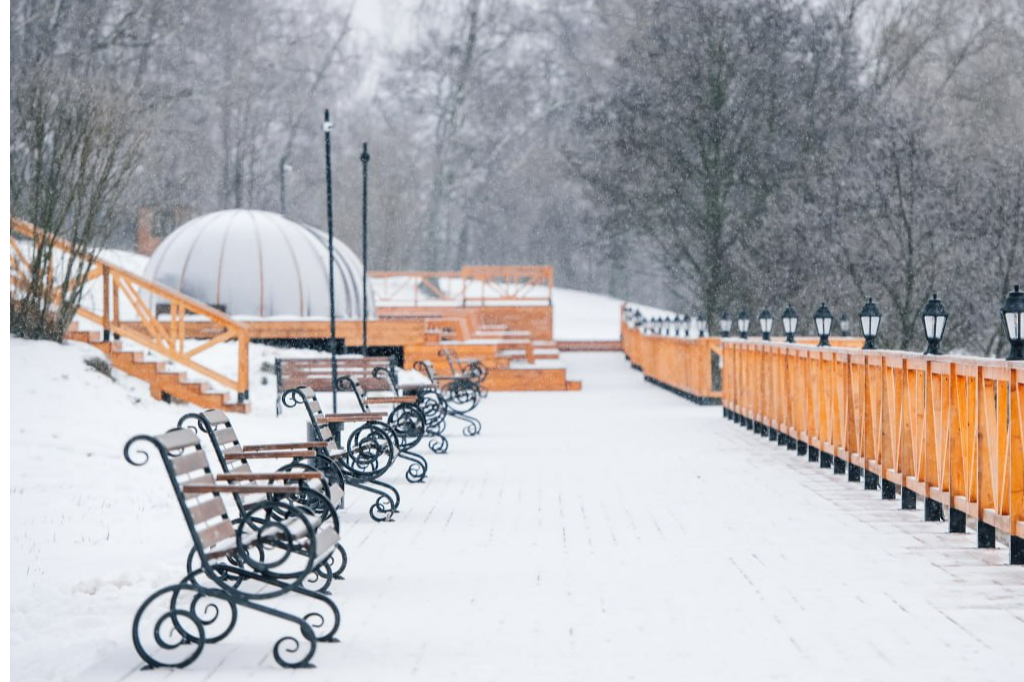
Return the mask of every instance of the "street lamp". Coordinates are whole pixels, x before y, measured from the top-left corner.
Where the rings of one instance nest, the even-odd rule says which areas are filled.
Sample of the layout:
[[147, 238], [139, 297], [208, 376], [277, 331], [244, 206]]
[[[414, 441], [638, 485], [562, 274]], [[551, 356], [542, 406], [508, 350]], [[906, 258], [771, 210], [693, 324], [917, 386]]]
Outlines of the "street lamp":
[[850, 330], [850, 322], [848, 317], [845, 311], [841, 316], [839, 324], [840, 325], [841, 335], [848, 338]]
[[862, 331], [865, 341], [863, 349], [876, 349], [874, 342], [878, 333], [881, 317], [881, 313], [871, 297], [863, 307], [859, 315], [862, 327]]
[[698, 337], [705, 337], [707, 330], [707, 323], [703, 315], [699, 315], [697, 319], [697, 323]]
[[758, 319], [762, 334], [762, 340], [769, 341], [771, 338], [771, 333], [773, 325], [773, 318], [770, 310], [766, 307], [761, 312]]
[[826, 347], [830, 345], [828, 340], [831, 332], [832, 325], [834, 317], [823, 301], [821, 305], [814, 313], [814, 320], [819, 338], [819, 347]]
[[1010, 352], [1006, 359], [1012, 361], [1024, 361], [1024, 338], [1021, 337], [1024, 330], [1024, 292], [1021, 292], [1019, 285], [1015, 285], [1013, 291], [1008, 293], [1001, 311], [1005, 328], [1010, 345]]
[[737, 319], [737, 325], [740, 336], [743, 339], [747, 339], [750, 320], [746, 310], [742, 310]]
[[785, 310], [782, 317], [784, 331], [786, 336], [786, 342], [791, 343], [795, 343], [795, 336], [798, 320], [797, 314], [790, 303]]
[[928, 345], [924, 353], [926, 355], [941, 355], [940, 344], [944, 335], [945, 327], [948, 315], [936, 293], [934, 292], [932, 297], [927, 303], [922, 312], [922, 320]]
[[726, 338], [730, 336], [732, 325], [732, 321], [727, 311], [722, 313], [719, 323], [720, 333], [721, 337]]
[[689, 328], [691, 320], [688, 315], [684, 314], [680, 322], [679, 331], [679, 336], [686, 338], [689, 334]]

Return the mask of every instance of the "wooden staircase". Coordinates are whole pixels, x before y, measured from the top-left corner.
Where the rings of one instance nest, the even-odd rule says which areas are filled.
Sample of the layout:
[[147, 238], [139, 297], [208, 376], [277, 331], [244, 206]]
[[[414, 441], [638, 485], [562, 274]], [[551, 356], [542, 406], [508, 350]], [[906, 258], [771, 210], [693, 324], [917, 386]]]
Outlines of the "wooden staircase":
[[[92, 345], [105, 353], [113, 366], [150, 384], [152, 397], [165, 400], [175, 399], [201, 407], [237, 412], [248, 412], [248, 351], [249, 335], [247, 327], [218, 310], [97, 257], [88, 269], [79, 276], [84, 292], [66, 338]], [[50, 267], [48, 282], [59, 281], [64, 274], [54, 269], [65, 259], [76, 253], [74, 247], [55, 235], [41, 232], [29, 223], [12, 217], [10, 223], [12, 300], [24, 294], [30, 277], [32, 256], [44, 248], [55, 254]], [[224, 344], [231, 344], [236, 361], [231, 369], [209, 363], [203, 353]], [[198, 325], [209, 334], [201, 338], [189, 337], [187, 330]], [[126, 342], [146, 351], [128, 350]], [[157, 359], [148, 360], [147, 352]], [[80, 323], [92, 329], [82, 329]]]
[[229, 393], [215, 389], [210, 383], [189, 378], [186, 372], [174, 370], [168, 362], [145, 359], [144, 352], [126, 350], [121, 341], [104, 341], [102, 333], [78, 330], [77, 324], [73, 324], [64, 339], [88, 344], [102, 351], [108, 358], [112, 366], [149, 384], [152, 398], [168, 401], [172, 399], [192, 404], [205, 409], [218, 409], [230, 412], [249, 412], [250, 403], [234, 401]]

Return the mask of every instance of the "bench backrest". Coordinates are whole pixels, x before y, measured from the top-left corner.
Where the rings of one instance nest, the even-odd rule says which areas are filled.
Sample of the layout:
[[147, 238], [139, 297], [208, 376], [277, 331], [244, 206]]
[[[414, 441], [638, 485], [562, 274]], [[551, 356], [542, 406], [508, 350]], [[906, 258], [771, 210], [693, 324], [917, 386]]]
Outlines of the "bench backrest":
[[189, 429], [177, 428], [159, 436], [136, 436], [126, 443], [124, 453], [126, 460], [135, 465], [144, 465], [149, 458], [149, 452], [154, 449], [159, 453], [186, 522], [195, 547], [205, 560], [211, 550], [219, 543], [235, 535], [235, 530], [222, 496], [217, 492], [206, 492], [203, 486], [209, 486], [215, 483], [213, 472], [210, 462], [197, 434]]
[[[286, 391], [304, 386], [316, 391], [333, 391], [331, 362], [329, 358], [308, 358], [300, 359], [278, 358], [275, 361], [275, 373], [277, 381], [277, 393], [278, 399], [277, 414], [281, 413], [280, 399]], [[393, 359], [389, 355], [380, 357], [341, 357], [336, 360], [337, 377], [348, 375], [360, 377], [369, 376], [378, 368], [393, 368]]]

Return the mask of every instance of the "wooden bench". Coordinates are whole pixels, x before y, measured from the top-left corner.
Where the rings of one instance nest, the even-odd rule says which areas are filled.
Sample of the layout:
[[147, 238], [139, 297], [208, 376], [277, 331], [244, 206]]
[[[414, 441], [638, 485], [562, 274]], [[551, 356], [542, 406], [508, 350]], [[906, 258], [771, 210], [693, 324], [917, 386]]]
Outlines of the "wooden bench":
[[[311, 578], [328, 584], [332, 574], [328, 562], [335, 553], [340, 538], [337, 516], [332, 507], [326, 516], [314, 513], [296, 501], [295, 496], [314, 494], [302, 484], [311, 479], [310, 472], [216, 473], [196, 433], [188, 429], [178, 428], [161, 435], [137, 435], [126, 443], [123, 454], [128, 462], [139, 467], [156, 456], [164, 466], [192, 543], [188, 573], [182, 580], [155, 591], [138, 609], [133, 624], [133, 641], [137, 652], [149, 667], [185, 667], [197, 659], [207, 644], [223, 641], [235, 627], [239, 606], [279, 619], [298, 629], [299, 638], [287, 635], [278, 640], [272, 650], [276, 662], [285, 667], [308, 667], [319, 642], [333, 641], [340, 622], [340, 612], [328, 595], [306, 588]], [[274, 600], [286, 595], [305, 599], [297, 614], [278, 607]], [[265, 495], [262, 501], [243, 504], [238, 501], [249, 495]]]
[[464, 422], [463, 434], [467, 436], [478, 436], [482, 429], [482, 425], [479, 419], [469, 414], [479, 405], [486, 393], [477, 382], [463, 375], [439, 375], [430, 360], [419, 360], [414, 367], [428, 377], [432, 388], [438, 392], [444, 402], [447, 415]]
[[[277, 415], [281, 414], [281, 399], [285, 391], [303, 386], [308, 387], [315, 391], [334, 391], [332, 370], [330, 358], [275, 358], [275, 374], [277, 386]], [[336, 376], [352, 375], [359, 376], [371, 373], [378, 368], [392, 368], [394, 363], [392, 357], [339, 356], [336, 361]]]
[[[377, 368], [376, 372], [358, 378], [350, 374], [339, 378], [337, 386], [339, 390], [351, 392], [355, 397], [362, 412], [344, 416], [361, 416], [385, 422], [394, 433], [399, 447], [399, 457], [412, 462], [404, 475], [409, 483], [421, 483], [427, 475], [429, 466], [425, 458], [412, 450], [426, 436], [426, 416], [416, 404], [417, 396], [400, 396], [393, 384], [393, 377], [383, 368]], [[372, 412], [373, 406], [383, 406], [387, 412]], [[367, 388], [378, 393], [374, 396], [367, 395]]]
[[[370, 516], [376, 521], [390, 521], [400, 507], [400, 494], [396, 488], [380, 479], [391, 467], [401, 450], [398, 438], [393, 429], [380, 420], [386, 418], [388, 414], [381, 412], [367, 412], [336, 414], [326, 414], [321, 407], [314, 390], [309, 387], [301, 386], [284, 391], [281, 401], [286, 409], [302, 405], [308, 420], [309, 429], [315, 436], [315, 440], [329, 443], [326, 455], [338, 465], [347, 485], [375, 494], [377, 498], [370, 508]], [[349, 423], [359, 423], [342, 446], [340, 425]]]

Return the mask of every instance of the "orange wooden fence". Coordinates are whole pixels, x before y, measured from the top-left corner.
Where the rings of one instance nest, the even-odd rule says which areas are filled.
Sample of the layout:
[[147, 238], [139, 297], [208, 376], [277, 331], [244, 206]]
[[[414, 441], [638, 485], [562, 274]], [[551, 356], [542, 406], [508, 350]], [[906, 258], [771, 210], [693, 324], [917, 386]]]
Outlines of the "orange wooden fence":
[[915, 508], [917, 495], [924, 498], [926, 519], [940, 520], [943, 505], [950, 508], [950, 530], [963, 531], [967, 516], [978, 521], [980, 546], [995, 546], [995, 528], [1011, 536], [1011, 560], [1024, 564], [1024, 367], [1000, 360], [920, 355], [901, 352], [805, 347], [757, 341], [725, 340], [724, 347], [723, 405], [728, 416], [823, 462], [857, 481], [863, 472], [867, 488], [881, 483], [884, 497], [893, 497], [900, 487], [905, 508]]
[[721, 339], [713, 337], [689, 338], [653, 335], [645, 335], [638, 329], [622, 325], [622, 345], [624, 353], [633, 365], [642, 371], [646, 379], [702, 404], [718, 404], [721, 399], [720, 367]]
[[816, 339], [805, 338], [795, 345], [774, 341], [646, 335], [622, 322], [622, 344], [627, 358], [649, 379], [705, 404], [721, 401], [727, 417], [836, 471], [873, 489], [881, 486], [883, 497], [894, 498], [899, 491], [905, 508], [916, 508], [917, 497], [923, 498], [926, 520], [940, 520], [948, 507], [951, 532], [964, 532], [969, 517], [977, 522], [979, 546], [994, 547], [998, 530], [1009, 535], [1012, 563], [1024, 564], [1024, 363], [860, 349], [860, 338], [832, 339], [833, 347], [816, 347]]

